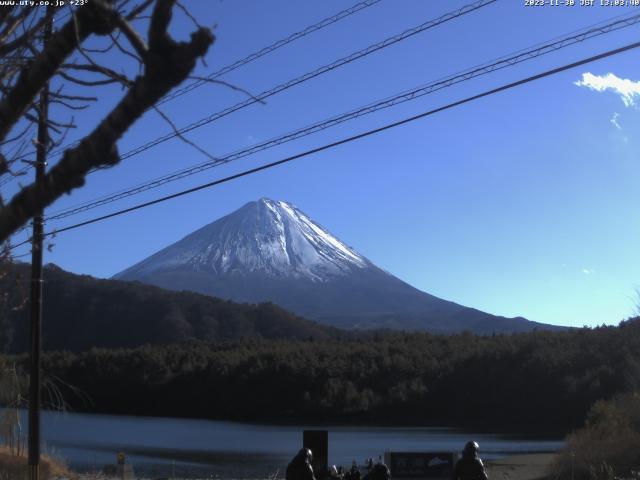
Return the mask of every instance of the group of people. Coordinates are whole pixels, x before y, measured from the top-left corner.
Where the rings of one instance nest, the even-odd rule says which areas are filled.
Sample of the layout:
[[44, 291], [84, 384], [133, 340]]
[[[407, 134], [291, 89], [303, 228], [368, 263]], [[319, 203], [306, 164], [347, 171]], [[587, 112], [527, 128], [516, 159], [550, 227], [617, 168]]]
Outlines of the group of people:
[[[380, 462], [374, 465], [372, 459], [367, 466], [367, 473], [362, 477], [356, 461], [354, 461], [350, 470], [343, 472], [341, 467], [338, 469], [333, 465], [329, 471], [329, 480], [390, 480], [391, 477], [389, 469], [384, 463]], [[302, 448], [289, 464], [286, 470], [286, 480], [322, 480], [316, 478], [312, 467], [313, 457], [312, 451], [308, 448]]]
[[354, 459], [351, 469], [344, 472], [341, 466], [337, 468], [334, 464], [329, 470], [329, 474], [330, 480], [361, 480], [361, 473], [356, 461]]
[[[464, 447], [461, 458], [457, 462], [453, 469], [452, 480], [488, 480], [484, 466], [479, 456], [479, 445], [474, 441], [470, 441]], [[302, 448], [287, 466], [286, 473], [286, 480], [322, 480], [315, 477], [312, 465], [313, 459], [313, 452], [308, 448]], [[368, 465], [368, 472], [363, 476], [362, 480], [390, 480], [391, 473], [388, 467], [381, 461], [375, 464], [371, 460]], [[333, 480], [361, 480], [361, 473], [354, 460], [351, 470], [343, 473], [341, 468], [332, 467], [329, 472], [329, 478]]]

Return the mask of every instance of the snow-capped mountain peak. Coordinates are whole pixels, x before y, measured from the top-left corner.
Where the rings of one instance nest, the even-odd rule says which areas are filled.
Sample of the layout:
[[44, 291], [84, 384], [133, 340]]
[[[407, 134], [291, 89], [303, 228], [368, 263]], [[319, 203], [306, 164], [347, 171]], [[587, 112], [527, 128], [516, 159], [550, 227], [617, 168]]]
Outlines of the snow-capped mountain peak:
[[527, 331], [544, 325], [520, 319], [498, 317], [439, 298], [417, 289], [379, 268], [337, 238], [292, 204], [263, 198], [247, 204], [228, 215], [198, 230], [115, 276], [119, 280], [134, 280], [174, 290], [188, 290], [225, 299], [248, 303], [272, 302], [307, 318], [343, 328], [387, 328], [407, 330], [427, 330], [442, 333], [469, 330], [481, 333]]
[[206, 226], [118, 275], [117, 277], [126, 276], [134, 273], [147, 275], [170, 268], [176, 268], [215, 273], [219, 275], [251, 273], [260, 273], [268, 276], [304, 278], [322, 282], [329, 277], [346, 274], [352, 270], [364, 268], [371, 265], [369, 261], [339, 240], [292, 204], [263, 198], [256, 202], [250, 202], [234, 212]]

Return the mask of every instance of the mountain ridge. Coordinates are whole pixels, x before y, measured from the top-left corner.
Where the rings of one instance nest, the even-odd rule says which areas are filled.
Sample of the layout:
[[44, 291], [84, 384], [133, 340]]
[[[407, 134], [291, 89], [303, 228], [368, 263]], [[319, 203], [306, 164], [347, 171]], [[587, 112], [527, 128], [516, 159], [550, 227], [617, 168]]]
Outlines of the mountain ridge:
[[[84, 351], [94, 348], [133, 348], [145, 345], [166, 345], [174, 343], [205, 342], [214, 343], [238, 341], [244, 339], [303, 340], [312, 338], [320, 341], [349, 337], [349, 333], [304, 319], [273, 304], [241, 304], [192, 292], [178, 292], [140, 283], [103, 279], [68, 272], [53, 264], [46, 264], [43, 270], [44, 287], [43, 292], [44, 317], [43, 324], [43, 349], [50, 350]], [[0, 316], [0, 352], [20, 353], [29, 349], [29, 308], [25, 301], [28, 296], [29, 263], [3, 264], [3, 274], [0, 278], [0, 292], [5, 293], [4, 310]]]
[[446, 300], [421, 291], [380, 268], [336, 237], [295, 206], [286, 202], [263, 198], [248, 203], [233, 212], [199, 229], [114, 276], [114, 279], [139, 281], [174, 290], [187, 290], [240, 302], [256, 303], [270, 301], [311, 320], [342, 328], [383, 328], [430, 331], [436, 333], [451, 333], [467, 330], [477, 333], [507, 333], [533, 330], [562, 328], [530, 321], [521, 317], [511, 318], [496, 316]]

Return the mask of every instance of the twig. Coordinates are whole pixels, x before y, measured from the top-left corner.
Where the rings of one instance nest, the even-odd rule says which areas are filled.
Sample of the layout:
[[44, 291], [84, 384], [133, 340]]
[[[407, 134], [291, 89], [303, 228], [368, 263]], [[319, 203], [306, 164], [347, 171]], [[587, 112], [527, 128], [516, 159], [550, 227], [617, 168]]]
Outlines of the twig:
[[203, 28], [202, 26], [186, 7], [183, 6], [181, 2], [177, 0], [176, 4], [183, 12], [193, 23], [196, 27], [197, 28]]
[[118, 40], [116, 36], [115, 38], [112, 33], [111, 36], [113, 43], [122, 53], [131, 57], [136, 60], [139, 64], [143, 64], [143, 60], [135, 54], [123, 47]]
[[120, 83], [120, 81], [112, 78], [110, 79], [90, 81], [79, 79], [68, 74], [64, 72], [60, 71], [59, 74], [61, 77], [71, 82], [79, 85], [91, 87], [104, 85], [116, 83]]
[[120, 17], [117, 22], [119, 28], [127, 38], [138, 54], [141, 59], [144, 60], [146, 59], [148, 52], [148, 48], [144, 41], [125, 19]]
[[225, 86], [233, 90], [241, 92], [245, 94], [250, 98], [266, 106], [267, 102], [254, 95], [250, 92], [242, 88], [225, 81], [217, 79], [212, 79], [204, 77], [196, 76], [191, 76], [188, 78], [209, 83], [218, 84]]
[[[149, 54], [146, 60], [144, 73], [135, 80], [121, 100], [90, 134], [85, 137], [77, 147], [66, 150], [59, 162], [46, 173], [42, 182], [38, 185], [32, 184], [20, 190], [0, 212], [0, 242], [6, 239], [38, 211], [54, 202], [57, 198], [84, 184], [86, 174], [91, 170], [98, 167], [117, 164], [120, 160], [117, 148], [117, 142], [145, 111], [155, 105], [166, 93], [186, 79], [194, 69], [197, 60], [206, 54], [214, 39], [213, 35], [207, 28], [192, 32], [190, 42], [176, 42], [168, 34], [174, 0], [156, 0], [148, 32]], [[88, 6], [97, 4], [99, 0], [93, 0]], [[0, 139], [5, 135], [0, 128]], [[86, 12], [87, 8], [82, 8], [79, 12]], [[0, 102], [0, 115], [2, 112], [2, 102]], [[105, 26], [101, 32], [107, 34]]]
[[112, 22], [114, 11], [101, 0], [93, 0], [82, 8], [78, 10], [78, 14], [60, 30], [53, 35], [45, 48], [29, 66], [23, 70], [9, 93], [3, 97], [0, 103], [0, 140], [4, 139], [12, 127], [24, 113], [42, 87], [56, 72], [59, 66], [78, 46], [85, 39], [92, 33], [106, 34], [115, 28]]
[[171, 121], [169, 117], [156, 106], [154, 104], [153, 108], [171, 127], [177, 137], [185, 143], [191, 146], [211, 160], [214, 161], [218, 161], [220, 158], [215, 157], [192, 141], [188, 139], [182, 134], [179, 131], [178, 127]]
[[135, 8], [125, 17], [127, 21], [130, 21], [141, 17], [138, 17], [138, 15], [148, 8], [153, 2], [153, 0], [146, 0], [141, 4]]

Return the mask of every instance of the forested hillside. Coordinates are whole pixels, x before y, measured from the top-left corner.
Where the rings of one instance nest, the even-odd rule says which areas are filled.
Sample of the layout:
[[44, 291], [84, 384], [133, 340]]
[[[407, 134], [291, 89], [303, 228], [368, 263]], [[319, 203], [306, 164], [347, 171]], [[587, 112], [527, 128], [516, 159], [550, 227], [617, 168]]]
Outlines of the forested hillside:
[[[187, 292], [173, 292], [146, 285], [74, 275], [51, 266], [46, 269], [44, 336], [46, 353], [43, 358], [47, 389], [56, 385], [71, 408], [82, 411], [263, 421], [321, 421], [478, 426], [484, 428], [567, 430], [581, 424], [593, 402], [640, 388], [640, 318], [623, 322], [619, 326], [551, 332], [541, 331], [511, 335], [480, 336], [467, 333], [446, 336], [421, 333], [368, 332], [350, 333], [317, 325], [270, 304], [244, 305]], [[25, 297], [27, 265], [18, 265], [12, 276], [4, 276], [2, 287], [9, 295], [2, 304], [1, 345], [14, 354], [26, 350], [27, 311], [19, 305]], [[5, 358], [26, 373], [26, 355]]]
[[[640, 387], [640, 319], [624, 322], [617, 327], [479, 337], [469, 334], [438, 336], [427, 334], [375, 334], [367, 338], [324, 341], [247, 341], [229, 344], [194, 343], [190, 345], [148, 346], [131, 350], [95, 349], [81, 354], [49, 353], [44, 358], [44, 369], [49, 378], [56, 379], [67, 401], [76, 409], [86, 411], [156, 415], [187, 416], [220, 419], [295, 421], [299, 420], [452, 425], [473, 425], [494, 430], [532, 428], [565, 431], [582, 423], [590, 406], [596, 401]], [[91, 399], [88, 403], [65, 387], [63, 381], [80, 389]], [[26, 366], [26, 357], [20, 357], [20, 363]]]
[[[272, 304], [249, 305], [236, 303], [194, 293], [169, 291], [140, 283], [98, 279], [84, 275], [76, 275], [49, 264], [44, 270], [43, 349], [48, 350], [62, 350], [81, 351], [94, 347], [115, 348], [135, 347], [146, 344], [164, 344], [195, 340], [214, 342], [250, 338], [327, 339], [338, 334], [338, 330], [305, 320]], [[18, 353], [28, 349], [28, 305], [24, 304], [28, 296], [29, 265], [15, 264], [8, 275], [0, 279], [0, 291], [6, 296], [0, 306], [0, 351]]]

